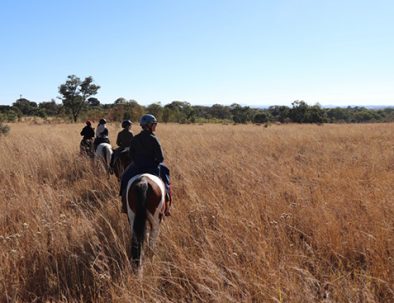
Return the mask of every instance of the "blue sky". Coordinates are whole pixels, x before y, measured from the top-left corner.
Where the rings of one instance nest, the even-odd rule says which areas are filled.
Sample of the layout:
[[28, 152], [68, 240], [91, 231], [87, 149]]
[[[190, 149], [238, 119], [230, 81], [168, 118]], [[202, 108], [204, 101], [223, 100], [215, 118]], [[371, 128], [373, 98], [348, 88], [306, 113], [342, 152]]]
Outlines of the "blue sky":
[[97, 0], [69, 1], [29, 0], [2, 0], [0, 12], [0, 104], [10, 104], [21, 96], [40, 103], [57, 97], [59, 85], [65, 82], [68, 75], [74, 74], [82, 78], [91, 75], [101, 88], [96, 97], [103, 103], [112, 103], [118, 96], [136, 100], [145, 105], [159, 101], [166, 104], [174, 100], [187, 101], [194, 105], [228, 104], [237, 103], [254, 106], [267, 105], [290, 105], [293, 100], [303, 100], [310, 104], [318, 102], [323, 105], [394, 105], [394, 1], [334, 0], [329, 1], [307, 0], [151, 0]]

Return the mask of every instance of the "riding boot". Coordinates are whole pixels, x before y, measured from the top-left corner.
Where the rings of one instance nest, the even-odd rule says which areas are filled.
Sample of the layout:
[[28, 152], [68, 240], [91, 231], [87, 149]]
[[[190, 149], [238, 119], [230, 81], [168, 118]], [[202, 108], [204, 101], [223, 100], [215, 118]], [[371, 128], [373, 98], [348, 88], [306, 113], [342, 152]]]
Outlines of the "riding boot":
[[170, 194], [167, 192], [165, 196], [165, 208], [164, 215], [167, 216], [171, 216], [171, 212], [170, 210], [172, 202], [172, 200]]

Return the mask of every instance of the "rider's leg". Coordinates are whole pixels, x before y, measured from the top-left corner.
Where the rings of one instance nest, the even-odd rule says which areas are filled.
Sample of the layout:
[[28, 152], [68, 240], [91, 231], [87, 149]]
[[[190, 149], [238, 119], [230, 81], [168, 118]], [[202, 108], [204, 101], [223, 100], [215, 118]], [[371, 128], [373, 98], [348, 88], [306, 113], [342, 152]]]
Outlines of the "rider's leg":
[[165, 197], [165, 201], [166, 205], [165, 210], [165, 215], [167, 216], [171, 216], [170, 209], [172, 202], [172, 198], [170, 184], [170, 175], [169, 170], [165, 165], [161, 163], [159, 166], [160, 168], [160, 178], [163, 180], [165, 187], [166, 192]]
[[165, 182], [164, 181], [166, 191], [165, 200], [166, 205], [164, 214], [166, 215], [164, 216], [170, 216], [171, 214], [172, 197], [171, 192], [170, 184], [168, 184]]

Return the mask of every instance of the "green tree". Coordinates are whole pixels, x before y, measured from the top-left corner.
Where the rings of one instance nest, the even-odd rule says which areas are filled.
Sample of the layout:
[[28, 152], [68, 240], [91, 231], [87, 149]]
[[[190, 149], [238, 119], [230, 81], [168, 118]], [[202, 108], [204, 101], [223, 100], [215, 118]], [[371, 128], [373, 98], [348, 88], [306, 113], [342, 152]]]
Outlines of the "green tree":
[[327, 122], [327, 116], [325, 111], [321, 108], [319, 104], [317, 104], [313, 106], [309, 106], [305, 114], [303, 123], [304, 122], [307, 123], [322, 123]]
[[253, 118], [253, 122], [256, 123], [265, 123], [269, 121], [269, 114], [268, 114], [264, 112], [260, 112], [256, 114]]
[[289, 117], [290, 112], [290, 108], [287, 106], [270, 106], [268, 109], [268, 110], [274, 119], [282, 123], [286, 121]]
[[379, 119], [379, 114], [374, 111], [366, 109], [358, 111], [354, 114], [354, 118], [355, 122], [361, 123], [364, 122], [368, 122]]
[[210, 113], [211, 117], [224, 120], [225, 119], [226, 119], [230, 120], [232, 116], [230, 110], [231, 109], [227, 106], [222, 105], [218, 104], [214, 104], [209, 110], [209, 115]]
[[351, 114], [349, 110], [345, 108], [337, 107], [335, 108], [331, 108], [326, 110], [327, 116], [330, 122], [349, 122], [351, 117]]
[[165, 108], [167, 108], [170, 112], [170, 120], [176, 122], [181, 123], [192, 122], [192, 124], [195, 120], [195, 113], [193, 108], [189, 102], [183, 101], [174, 101], [169, 104], [165, 105], [164, 109]]
[[91, 96], [95, 95], [100, 87], [99, 85], [93, 84], [93, 78], [90, 76], [85, 78], [83, 81], [78, 77], [74, 75], [69, 75], [67, 82], [59, 86], [59, 92], [62, 96], [60, 97], [67, 112], [71, 114], [73, 121], [76, 122], [82, 110], [84, 110], [88, 104], [87, 99]]
[[168, 123], [170, 120], [170, 109], [168, 107], [164, 107], [163, 110], [162, 119], [164, 123]]
[[141, 116], [142, 116], [144, 112], [144, 108], [140, 105], [139, 105], [137, 101], [131, 99], [131, 100], [127, 101], [125, 98], [121, 97], [121, 98], [116, 99], [113, 105], [111, 105], [111, 112], [110, 116], [111, 116], [113, 120], [116, 120], [120, 121], [125, 119], [129, 119], [134, 122], [139, 120]]
[[93, 97], [91, 97], [87, 99], [88, 105], [91, 107], [96, 107], [100, 106], [100, 102], [97, 98]]
[[24, 98], [20, 98], [13, 103], [13, 107], [18, 109], [23, 115], [34, 115], [38, 108], [38, 107], [37, 103]]
[[304, 122], [306, 113], [309, 107], [307, 103], [302, 100], [297, 100], [293, 102], [292, 103], [292, 108], [290, 109], [289, 116], [293, 122], [302, 123]]
[[250, 108], [246, 106], [247, 107], [242, 107], [242, 106], [236, 103], [235, 103], [230, 106], [230, 110], [232, 115], [233, 121], [236, 123], [246, 123], [249, 121], [251, 121], [252, 113]]
[[127, 101], [124, 97], [120, 97], [118, 98], [114, 101], [115, 106], [116, 105], [121, 104], [123, 104], [127, 103]]
[[147, 113], [154, 115], [158, 121], [161, 121], [162, 119], [163, 107], [162, 107], [160, 102], [156, 102], [158, 103], [153, 103], [149, 105], [148, 105], [146, 109]]
[[54, 116], [59, 114], [62, 108], [62, 106], [61, 105], [56, 103], [55, 100], [51, 99], [53, 100], [47, 102], [43, 102], [39, 103], [38, 108], [40, 112], [45, 112], [46, 115], [50, 116]]

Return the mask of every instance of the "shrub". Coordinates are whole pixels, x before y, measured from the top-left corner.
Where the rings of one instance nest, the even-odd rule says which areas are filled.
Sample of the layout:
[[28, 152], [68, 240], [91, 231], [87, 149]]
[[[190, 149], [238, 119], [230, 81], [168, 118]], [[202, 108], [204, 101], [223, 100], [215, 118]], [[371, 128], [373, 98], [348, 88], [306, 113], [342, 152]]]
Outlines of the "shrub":
[[11, 128], [7, 125], [4, 125], [1, 121], [0, 123], [0, 136], [3, 135], [7, 135], [9, 133], [10, 129]]

